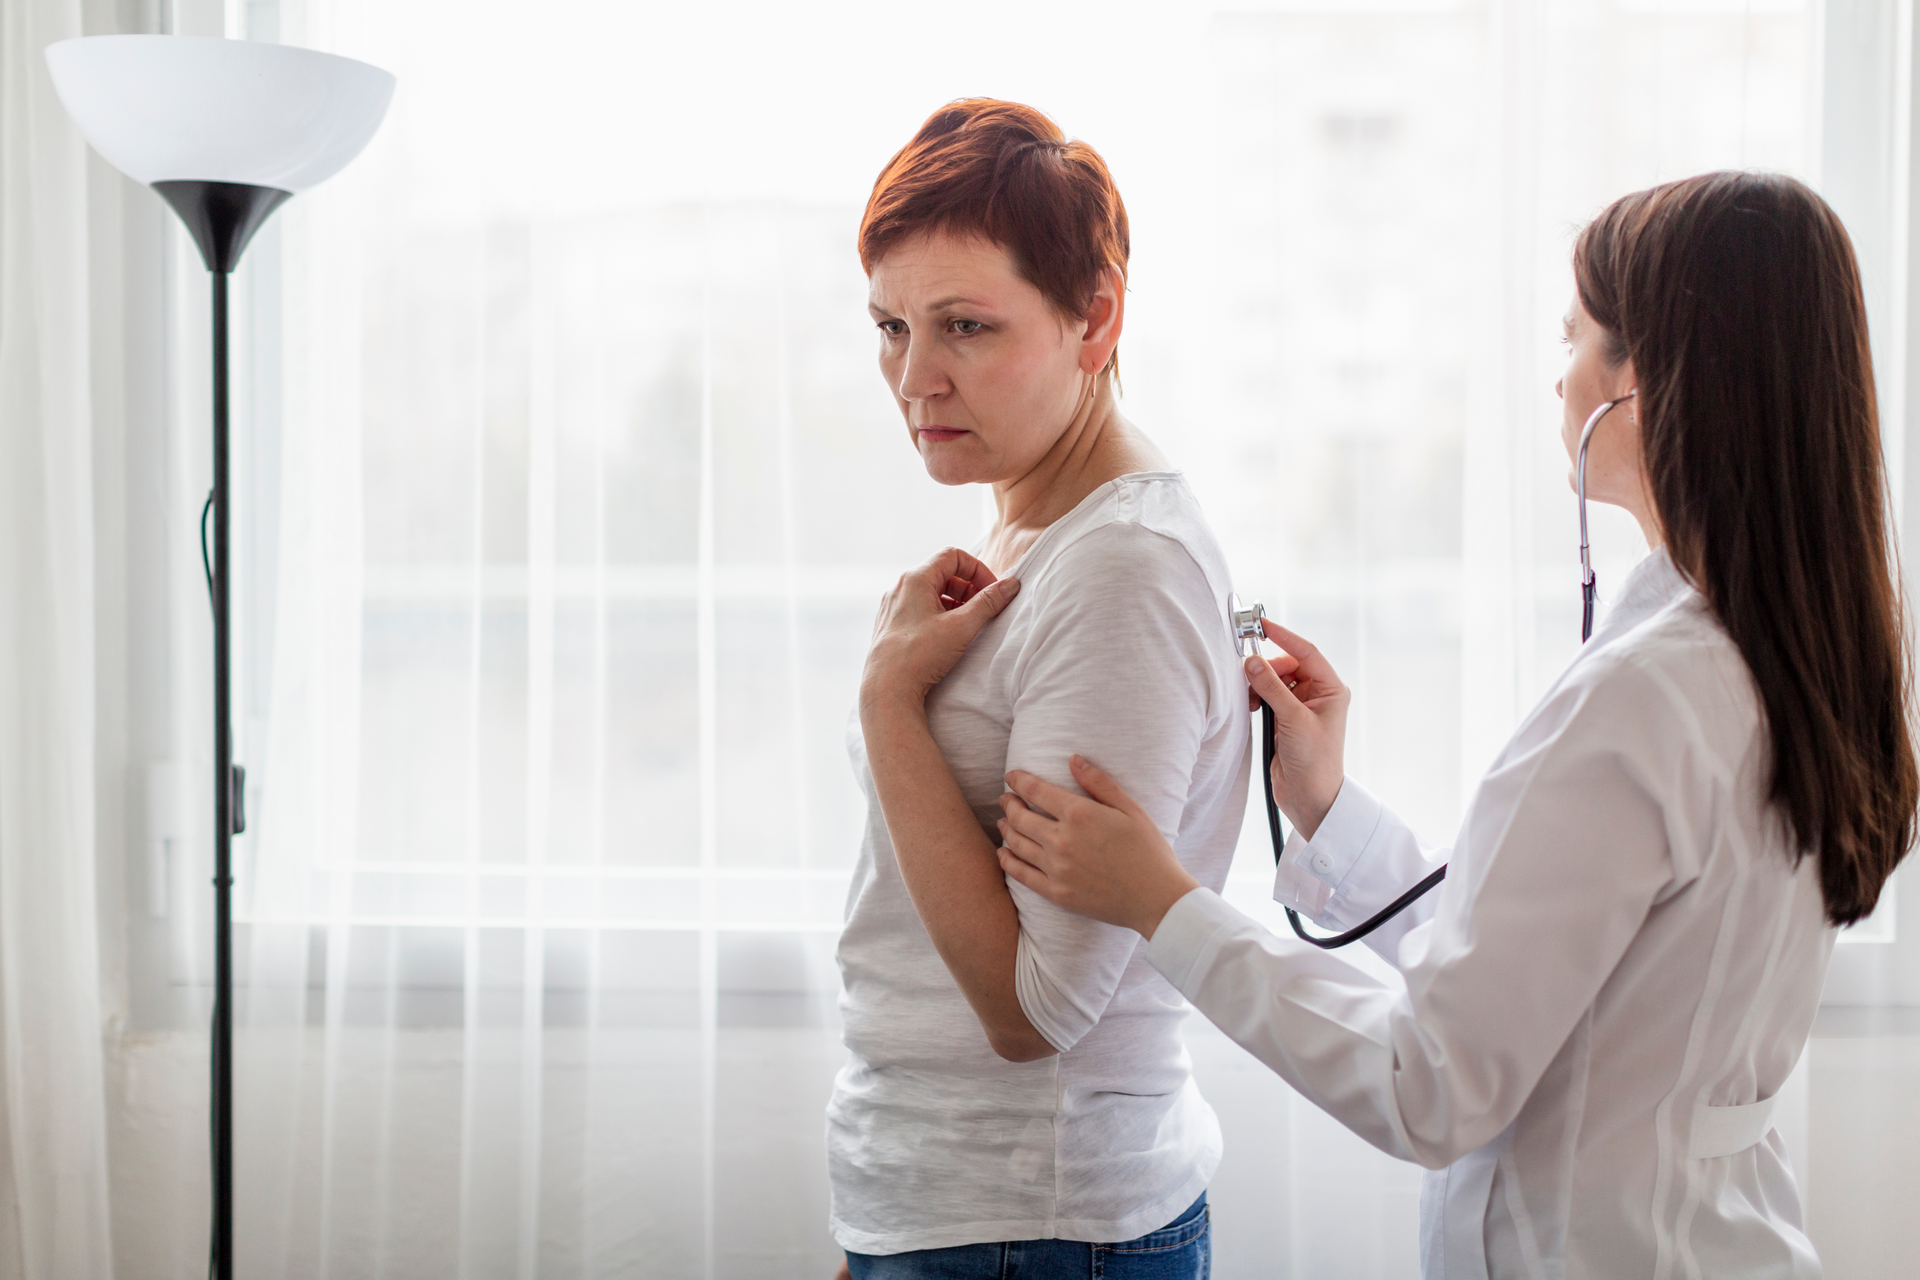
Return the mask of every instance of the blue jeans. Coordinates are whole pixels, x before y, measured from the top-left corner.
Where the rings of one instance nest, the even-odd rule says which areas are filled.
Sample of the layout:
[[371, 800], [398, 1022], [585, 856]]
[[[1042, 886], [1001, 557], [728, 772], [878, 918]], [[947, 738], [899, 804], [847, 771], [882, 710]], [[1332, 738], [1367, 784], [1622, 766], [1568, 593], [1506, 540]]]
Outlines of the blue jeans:
[[967, 1245], [889, 1255], [846, 1254], [852, 1280], [1206, 1280], [1210, 1275], [1210, 1215], [1204, 1194], [1169, 1225], [1134, 1240], [1118, 1243], [1089, 1243], [1048, 1239]]

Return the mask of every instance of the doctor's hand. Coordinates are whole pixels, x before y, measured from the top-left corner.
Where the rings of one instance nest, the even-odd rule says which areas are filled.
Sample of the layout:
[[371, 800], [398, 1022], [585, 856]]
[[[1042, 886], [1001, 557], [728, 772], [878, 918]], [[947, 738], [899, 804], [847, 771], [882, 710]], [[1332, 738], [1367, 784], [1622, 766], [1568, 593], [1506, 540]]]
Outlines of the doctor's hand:
[[1338, 796], [1344, 780], [1344, 738], [1351, 693], [1321, 653], [1305, 639], [1269, 620], [1262, 621], [1268, 639], [1285, 651], [1279, 658], [1248, 657], [1242, 664], [1254, 694], [1274, 708], [1274, 754], [1272, 778], [1276, 804], [1303, 836], [1310, 840]]
[[1018, 579], [998, 579], [986, 565], [965, 551], [950, 547], [902, 577], [882, 601], [862, 678], [860, 704], [863, 717], [872, 708], [902, 705], [923, 707], [927, 692], [949, 672], [981, 628], [1000, 613], [1020, 589]]
[[997, 852], [1004, 873], [1064, 909], [1137, 931], [1149, 939], [1170, 907], [1198, 885], [1145, 811], [1105, 772], [1076, 754], [1069, 762], [1073, 778], [1088, 795], [1082, 796], [1019, 769], [1005, 775], [1010, 792], [1000, 799], [1005, 816], [998, 824], [1004, 845]]

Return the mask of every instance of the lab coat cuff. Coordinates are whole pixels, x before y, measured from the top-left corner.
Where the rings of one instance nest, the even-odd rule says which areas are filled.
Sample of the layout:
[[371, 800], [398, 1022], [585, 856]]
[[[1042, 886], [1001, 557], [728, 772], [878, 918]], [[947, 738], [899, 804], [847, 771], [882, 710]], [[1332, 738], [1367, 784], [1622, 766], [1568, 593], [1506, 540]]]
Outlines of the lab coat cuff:
[[1195, 888], [1178, 900], [1166, 913], [1149, 942], [1146, 959], [1181, 993], [1190, 997], [1212, 965], [1223, 943], [1248, 919], [1209, 889]]
[[1277, 868], [1274, 892], [1275, 900], [1317, 917], [1340, 890], [1379, 830], [1386, 807], [1375, 797], [1348, 776], [1311, 840], [1303, 838], [1296, 827]]

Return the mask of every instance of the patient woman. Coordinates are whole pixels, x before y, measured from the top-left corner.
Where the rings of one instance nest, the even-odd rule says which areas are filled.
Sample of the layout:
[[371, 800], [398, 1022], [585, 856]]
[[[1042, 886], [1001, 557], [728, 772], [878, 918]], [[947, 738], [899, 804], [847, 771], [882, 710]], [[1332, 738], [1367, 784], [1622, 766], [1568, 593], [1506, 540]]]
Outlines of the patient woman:
[[884, 377], [927, 472], [938, 484], [990, 486], [997, 518], [972, 553], [950, 548], [903, 576], [881, 604], [849, 748], [870, 807], [839, 949], [847, 1061], [827, 1112], [833, 1230], [852, 1277], [1206, 1277], [1211, 1251], [1205, 1188], [1221, 1154], [1217, 1120], [1194, 1086], [1180, 1028], [1188, 1006], [1147, 963], [1134, 933], [1065, 913], [1003, 876], [995, 854], [1004, 773], [1018, 767], [1072, 787], [1065, 762], [1078, 743], [1112, 743], [1111, 764], [1203, 885], [1222, 885], [1242, 821], [1249, 756], [1248, 696], [1226, 621], [1227, 568], [1187, 483], [1119, 409], [1116, 376], [1129, 246], [1125, 209], [1102, 158], [1031, 107], [965, 99], [936, 112], [879, 175], [858, 234]]

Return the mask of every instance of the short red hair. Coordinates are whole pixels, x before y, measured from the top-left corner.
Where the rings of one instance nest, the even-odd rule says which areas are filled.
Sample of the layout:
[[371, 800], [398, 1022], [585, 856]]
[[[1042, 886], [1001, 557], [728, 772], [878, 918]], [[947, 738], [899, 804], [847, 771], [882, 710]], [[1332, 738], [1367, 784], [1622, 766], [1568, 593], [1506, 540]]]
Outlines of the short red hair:
[[[1106, 163], [1090, 145], [1068, 139], [1051, 119], [1032, 107], [991, 98], [958, 99], [935, 112], [881, 171], [867, 203], [857, 239], [862, 266], [868, 273], [900, 240], [936, 232], [982, 237], [1008, 250], [1016, 269], [1062, 314], [1076, 319], [1085, 316], [1108, 266], [1118, 268], [1124, 289], [1130, 248], [1127, 214]], [[1117, 371], [1117, 353], [1106, 370]]]

